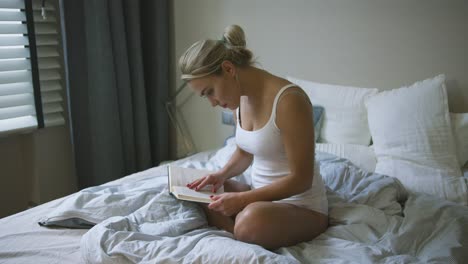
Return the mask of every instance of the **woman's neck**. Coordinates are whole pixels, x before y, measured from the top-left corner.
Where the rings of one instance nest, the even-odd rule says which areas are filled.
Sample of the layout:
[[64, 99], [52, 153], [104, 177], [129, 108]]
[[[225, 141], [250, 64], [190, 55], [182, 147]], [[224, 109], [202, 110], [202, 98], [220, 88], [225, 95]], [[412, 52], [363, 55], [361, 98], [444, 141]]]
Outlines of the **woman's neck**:
[[255, 100], [261, 98], [264, 93], [265, 85], [268, 79], [271, 78], [271, 74], [263, 70], [250, 66], [246, 68], [239, 69], [239, 73], [238, 77], [241, 95], [247, 97], [249, 101]]

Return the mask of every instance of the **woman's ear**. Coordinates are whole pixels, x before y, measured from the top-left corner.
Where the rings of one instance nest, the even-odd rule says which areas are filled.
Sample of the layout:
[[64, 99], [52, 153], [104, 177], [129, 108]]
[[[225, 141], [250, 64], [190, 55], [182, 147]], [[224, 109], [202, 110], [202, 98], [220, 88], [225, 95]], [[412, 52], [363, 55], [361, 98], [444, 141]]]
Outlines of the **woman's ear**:
[[222, 62], [221, 66], [224, 72], [225, 72], [229, 75], [233, 77], [236, 75], [236, 69], [235, 65], [231, 62], [227, 60], [226, 60]]

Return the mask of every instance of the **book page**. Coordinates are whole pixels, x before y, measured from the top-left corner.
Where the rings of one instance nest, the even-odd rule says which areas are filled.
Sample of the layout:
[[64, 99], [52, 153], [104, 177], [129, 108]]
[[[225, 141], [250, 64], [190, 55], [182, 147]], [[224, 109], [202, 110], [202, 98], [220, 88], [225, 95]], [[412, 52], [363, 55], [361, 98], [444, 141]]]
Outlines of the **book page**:
[[193, 200], [200, 200], [200, 201], [209, 203], [212, 201], [211, 200], [210, 196], [216, 194], [220, 193], [219, 191], [216, 193], [209, 192], [203, 191], [195, 191], [186, 187], [177, 186], [173, 186], [173, 192], [178, 195], [182, 197], [179, 198], [186, 200], [184, 199]]

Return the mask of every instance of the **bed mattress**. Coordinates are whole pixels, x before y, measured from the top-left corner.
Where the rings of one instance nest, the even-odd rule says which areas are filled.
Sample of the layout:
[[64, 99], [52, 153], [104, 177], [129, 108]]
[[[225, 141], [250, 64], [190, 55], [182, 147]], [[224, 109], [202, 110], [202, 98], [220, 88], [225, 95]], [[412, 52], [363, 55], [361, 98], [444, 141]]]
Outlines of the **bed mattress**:
[[[461, 263], [468, 258], [468, 211], [466, 207], [422, 194], [408, 194], [404, 188], [396, 179], [364, 170], [348, 160], [327, 153], [317, 152], [316, 156], [327, 191], [329, 206], [330, 226], [327, 231], [314, 240], [272, 251], [266, 250], [259, 246], [236, 241], [230, 233], [208, 226], [202, 210], [194, 203], [178, 201], [167, 193], [167, 172], [165, 164], [100, 186], [92, 187], [0, 220], [0, 263], [196, 263], [429, 263]], [[218, 151], [200, 153], [174, 163], [181, 166], [210, 169], [220, 168], [230, 152], [226, 147]], [[238, 180], [248, 181], [248, 175], [239, 175]], [[40, 226], [39, 222], [49, 226]]]

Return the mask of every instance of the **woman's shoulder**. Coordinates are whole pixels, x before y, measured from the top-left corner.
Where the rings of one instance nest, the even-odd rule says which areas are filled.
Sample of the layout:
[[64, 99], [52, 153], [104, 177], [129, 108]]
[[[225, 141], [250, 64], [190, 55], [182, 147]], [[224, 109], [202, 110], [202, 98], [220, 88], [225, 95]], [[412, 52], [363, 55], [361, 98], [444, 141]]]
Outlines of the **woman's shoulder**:
[[294, 120], [295, 124], [302, 124], [313, 121], [313, 114], [312, 105], [308, 96], [300, 87], [291, 85], [291, 86], [283, 91], [279, 97], [276, 106], [276, 116], [277, 124], [280, 128], [282, 124], [289, 123]]
[[285, 104], [299, 104], [306, 103], [310, 104], [310, 100], [308, 96], [302, 88], [297, 85], [292, 83], [288, 81], [287, 81], [283, 83], [282, 83], [280, 89], [279, 87], [278, 92], [282, 92], [279, 96], [278, 101], [278, 105], [281, 101], [285, 101]]
[[273, 105], [275, 98], [277, 98], [276, 107], [276, 112], [281, 111], [281, 109], [286, 109], [297, 106], [302, 107], [306, 106], [311, 104], [310, 100], [308, 96], [302, 88], [296, 85], [285, 79], [276, 76], [267, 83], [267, 89], [264, 89], [269, 92], [266, 96]]
[[284, 90], [279, 97], [277, 103], [277, 111], [279, 111], [298, 108], [304, 110], [304, 108], [311, 108], [311, 103], [309, 98], [305, 92], [299, 87], [295, 86], [293, 86]]
[[284, 88], [287, 87], [282, 93], [279, 97], [282, 97], [287, 94], [296, 94], [300, 95], [307, 96], [303, 89], [299, 87], [299, 86], [292, 83], [288, 80], [277, 76], [273, 76], [266, 85], [267, 85], [266, 89], [264, 90], [268, 91], [273, 98]]

